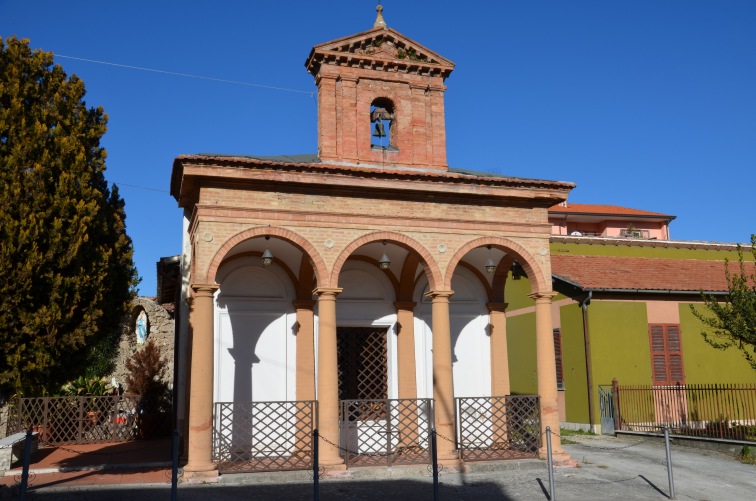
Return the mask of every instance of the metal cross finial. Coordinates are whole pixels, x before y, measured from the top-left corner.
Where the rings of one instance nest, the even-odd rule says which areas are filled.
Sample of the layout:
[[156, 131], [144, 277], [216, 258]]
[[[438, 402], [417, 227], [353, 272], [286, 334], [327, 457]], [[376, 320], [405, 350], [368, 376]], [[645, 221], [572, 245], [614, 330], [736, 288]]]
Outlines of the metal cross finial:
[[379, 0], [379, 4], [376, 8], [377, 14], [378, 12], [376, 20], [374, 24], [374, 28], [382, 27], [383, 28], [387, 28], [387, 25], [384, 19], [382, 14], [383, 8]]

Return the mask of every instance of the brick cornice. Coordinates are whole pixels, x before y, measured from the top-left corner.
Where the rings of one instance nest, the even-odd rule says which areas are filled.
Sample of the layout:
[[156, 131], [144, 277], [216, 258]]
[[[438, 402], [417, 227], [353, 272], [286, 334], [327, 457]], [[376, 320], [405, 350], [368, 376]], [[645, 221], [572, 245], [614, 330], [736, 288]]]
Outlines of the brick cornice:
[[196, 199], [198, 186], [209, 181], [231, 181], [240, 186], [244, 184], [275, 183], [280, 187], [280, 183], [326, 186], [330, 189], [346, 188], [352, 190], [356, 179], [370, 179], [369, 186], [362, 184], [361, 189], [440, 194], [453, 198], [486, 197], [509, 200], [509, 205], [517, 205], [517, 199], [522, 206], [547, 208], [566, 198], [569, 191], [574, 187], [573, 183], [504, 177], [464, 175], [450, 172], [434, 172], [415, 169], [384, 169], [372, 166], [346, 166], [318, 163], [280, 163], [240, 157], [182, 156], [175, 159], [171, 191], [181, 206], [191, 203], [192, 198]]

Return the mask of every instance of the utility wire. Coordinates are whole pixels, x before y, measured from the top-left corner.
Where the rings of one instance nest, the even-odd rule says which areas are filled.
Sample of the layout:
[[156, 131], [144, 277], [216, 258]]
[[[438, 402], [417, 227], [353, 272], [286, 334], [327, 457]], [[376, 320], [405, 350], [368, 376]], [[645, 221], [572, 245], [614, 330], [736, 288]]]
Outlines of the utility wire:
[[165, 193], [169, 193], [169, 191], [167, 190], [160, 189], [142, 186], [131, 184], [123, 183], [115, 181], [110, 182], [119, 187], [123, 186], [140, 189], [159, 192]]
[[182, 73], [156, 69], [136, 66], [127, 65], [109, 62], [69, 56], [56, 53], [55, 56], [56, 57], [106, 65], [124, 68], [157, 73], [212, 81], [260, 88], [290, 92], [307, 94], [314, 98], [315, 91], [306, 91], [275, 86], [264, 85], [232, 80]]

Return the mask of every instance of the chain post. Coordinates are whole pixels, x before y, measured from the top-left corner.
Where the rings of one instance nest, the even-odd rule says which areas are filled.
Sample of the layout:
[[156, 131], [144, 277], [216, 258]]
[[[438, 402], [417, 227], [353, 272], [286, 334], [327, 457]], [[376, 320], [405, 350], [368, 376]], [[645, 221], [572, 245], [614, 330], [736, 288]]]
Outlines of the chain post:
[[674, 500], [676, 499], [675, 492], [673, 476], [670, 445], [669, 431], [669, 427], [665, 425], [664, 430], [666, 457], [668, 478], [669, 488], [670, 494], [668, 499]]
[[178, 430], [174, 428], [172, 435], [172, 463], [171, 486], [171, 501], [177, 501], [178, 470], [178, 451], [179, 449]]
[[555, 491], [553, 471], [553, 458], [552, 454], [551, 431], [550, 426], [546, 426], [546, 431], [547, 453], [547, 462], [549, 482], [550, 496], [550, 501], [556, 501], [555, 495]]
[[31, 450], [33, 435], [32, 429], [30, 426], [27, 430], [24, 446], [23, 465], [20, 489], [19, 500], [24, 501], [25, 499], [28, 484]]
[[313, 430], [313, 501], [319, 501], [319, 433], [317, 428]]
[[430, 432], [432, 470], [433, 476], [433, 497], [434, 501], [439, 501], [439, 485], [438, 480], [439, 474], [438, 470], [437, 447], [437, 439], [435, 427], [431, 427]]

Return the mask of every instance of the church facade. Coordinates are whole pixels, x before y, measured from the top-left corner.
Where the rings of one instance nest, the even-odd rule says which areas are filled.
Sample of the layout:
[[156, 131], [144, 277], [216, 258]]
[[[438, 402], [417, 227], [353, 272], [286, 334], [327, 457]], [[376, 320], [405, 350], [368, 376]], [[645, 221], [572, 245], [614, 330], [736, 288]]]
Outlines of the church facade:
[[[214, 403], [317, 401], [321, 466], [342, 468], [339, 404], [345, 398], [434, 399], [433, 426], [442, 437], [455, 437], [455, 398], [510, 395], [509, 358], [519, 356], [507, 350], [505, 283], [515, 261], [528, 277], [536, 318], [537, 378], [542, 427], [559, 428], [552, 321], [549, 207], [566, 200], [572, 183], [508, 177], [450, 168], [446, 160], [444, 105], [445, 81], [455, 66], [440, 55], [386, 26], [380, 13], [373, 29], [313, 47], [305, 64], [318, 89], [318, 154], [270, 157], [219, 155], [181, 155], [174, 160], [170, 191], [184, 211], [181, 318], [179, 328], [179, 384], [186, 389], [179, 407], [179, 421], [185, 424], [188, 476], [217, 475], [212, 457]], [[456, 461], [453, 441], [438, 441], [439, 461]], [[372, 369], [367, 389], [352, 379], [364, 377], [353, 365]], [[562, 450], [556, 435], [552, 444], [557, 454]]]

